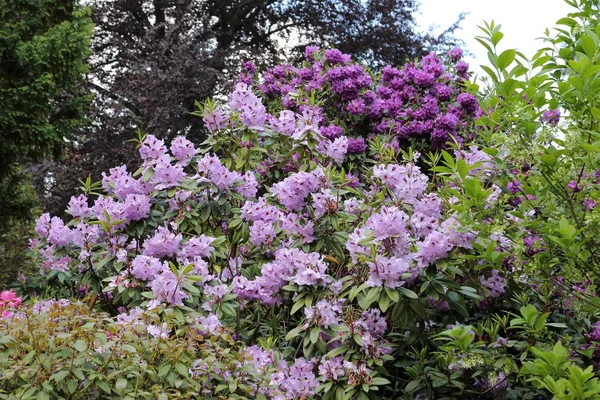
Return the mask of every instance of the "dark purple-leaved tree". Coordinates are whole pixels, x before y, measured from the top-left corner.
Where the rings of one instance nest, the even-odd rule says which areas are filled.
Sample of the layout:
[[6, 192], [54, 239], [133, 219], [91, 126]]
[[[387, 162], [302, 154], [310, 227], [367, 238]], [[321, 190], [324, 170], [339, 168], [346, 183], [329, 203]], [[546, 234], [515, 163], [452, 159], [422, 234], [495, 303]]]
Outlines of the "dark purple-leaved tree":
[[205, 134], [201, 119], [189, 114], [196, 108], [194, 103], [225, 92], [245, 60], [251, 59], [258, 65], [296, 59], [308, 44], [335, 47], [374, 67], [403, 64], [405, 60], [424, 55], [429, 51], [454, 44], [453, 32], [457, 23], [439, 35], [419, 32], [413, 16], [418, 7], [414, 0], [105, 0], [97, 0], [92, 3], [95, 28], [93, 38], [94, 54], [91, 59], [88, 83], [95, 96], [90, 126], [79, 132], [67, 156], [61, 162], [45, 161], [31, 167], [37, 177], [34, 182], [45, 209], [58, 215], [74, 191], [77, 179], [91, 175], [93, 179], [100, 179], [100, 173], [115, 165], [131, 163], [131, 145], [127, 141], [135, 136], [138, 129], [168, 140], [181, 133], [197, 143]]

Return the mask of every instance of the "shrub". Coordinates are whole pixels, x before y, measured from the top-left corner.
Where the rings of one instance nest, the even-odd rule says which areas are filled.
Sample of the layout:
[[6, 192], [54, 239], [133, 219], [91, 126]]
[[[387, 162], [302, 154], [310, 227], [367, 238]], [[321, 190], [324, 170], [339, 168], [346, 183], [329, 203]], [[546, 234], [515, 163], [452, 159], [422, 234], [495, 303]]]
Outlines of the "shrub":
[[[184, 396], [201, 392], [205, 398], [234, 397], [281, 399], [470, 398], [532, 399], [551, 394], [568, 398], [581, 387], [596, 387], [588, 366], [597, 366], [600, 335], [597, 323], [599, 298], [580, 265], [593, 259], [594, 238], [585, 237], [585, 208], [576, 190], [546, 194], [555, 189], [544, 165], [566, 162], [560, 171], [583, 171], [596, 161], [594, 142], [577, 143], [580, 113], [573, 107], [562, 149], [546, 147], [558, 114], [546, 110], [545, 92], [556, 94], [547, 75], [530, 73], [512, 50], [496, 55], [499, 29], [491, 23], [482, 42], [490, 49], [491, 83], [479, 108], [457, 49], [449, 53], [450, 68], [433, 55], [399, 69], [388, 67], [375, 75], [335, 50], [307, 50], [308, 61], [300, 67], [278, 66], [258, 76], [250, 63], [225, 105], [208, 101], [199, 111], [212, 135], [199, 149], [184, 138], [176, 138], [169, 146], [151, 135], [137, 137], [142, 166], [132, 174], [123, 167], [111, 168], [100, 183], [82, 182], [83, 194], [72, 198], [68, 210], [71, 222], [44, 214], [35, 225], [40, 239], [33, 242], [42, 274], [23, 283], [22, 292], [88, 299], [94, 318], [104, 318], [108, 327], [123, 321], [130, 334], [114, 331], [115, 341], [130, 340], [134, 353], [172, 346], [187, 346], [181, 363], [169, 357], [179, 352], [157, 353], [176, 369], [165, 388]], [[75, 382], [108, 395], [129, 387], [153, 394], [152, 373], [136, 370], [125, 383], [95, 384], [94, 371]], [[570, 365], [561, 365], [579, 377], [569, 382], [563, 370], [548, 379], [539, 361], [559, 341], [570, 350]], [[184, 379], [184, 370], [206, 372], [206, 358], [226, 362], [208, 380]], [[525, 137], [533, 152], [524, 166], [525, 154], [515, 147]], [[551, 70], [558, 63], [540, 53], [535, 62]], [[14, 344], [5, 351], [28, 355], [26, 345]], [[204, 351], [196, 343], [207, 343], [207, 337], [216, 347]], [[42, 374], [33, 390], [46, 390]], [[508, 179], [515, 169], [528, 180]], [[21, 314], [16, 313], [7, 323], [17, 325]], [[589, 158], [579, 158], [579, 149], [588, 149]], [[131, 381], [140, 373], [139, 387]]]

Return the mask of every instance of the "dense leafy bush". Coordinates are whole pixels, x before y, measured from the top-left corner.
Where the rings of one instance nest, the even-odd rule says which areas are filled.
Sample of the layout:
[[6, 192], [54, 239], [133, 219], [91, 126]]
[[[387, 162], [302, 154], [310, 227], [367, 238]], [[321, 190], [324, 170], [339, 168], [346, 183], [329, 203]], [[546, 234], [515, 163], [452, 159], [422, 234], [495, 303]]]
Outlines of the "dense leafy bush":
[[[209, 336], [210, 325], [202, 323], [191, 314], [185, 321], [166, 313], [161, 318], [154, 312], [133, 311], [130, 316], [113, 319], [106, 313], [90, 311], [87, 305], [66, 300], [47, 300], [19, 308], [14, 317], [0, 321], [3, 336], [0, 340], [4, 349], [0, 361], [3, 373], [0, 377], [0, 397], [30, 399], [71, 398], [75, 399], [104, 398], [108, 395], [118, 398], [139, 399], [196, 398], [213, 398], [210, 393], [217, 392], [224, 396], [240, 387], [240, 392], [248, 392], [269, 383], [265, 380], [272, 372], [268, 367], [258, 368], [247, 360], [257, 356], [277, 358], [277, 354], [255, 348], [240, 349], [232, 338], [231, 332], [223, 329]], [[236, 374], [235, 382], [227, 383], [227, 374]]]
[[[595, 371], [600, 360], [600, 299], [595, 295], [596, 237], [586, 235], [596, 224], [594, 169], [600, 147], [586, 123], [595, 118], [595, 88], [570, 67], [580, 66], [595, 63], [595, 33], [584, 29], [597, 11], [584, 1], [577, 18], [561, 21], [573, 27], [556, 38], [574, 46], [574, 53], [544, 49], [535, 57], [532, 71], [516, 50], [495, 53], [501, 34], [497, 26], [487, 24], [482, 42], [490, 50], [490, 85], [483, 91], [480, 109], [458, 48], [448, 53], [446, 65], [434, 54], [398, 69], [388, 67], [374, 74], [335, 50], [307, 49], [307, 61], [301, 66], [278, 66], [259, 76], [249, 63], [226, 104], [208, 102], [198, 111], [212, 135], [199, 149], [182, 137], [168, 147], [152, 135], [137, 138], [142, 164], [133, 174], [122, 167], [112, 168], [100, 183], [82, 182], [83, 194], [72, 198], [68, 210], [71, 222], [44, 214], [35, 225], [40, 238], [33, 241], [41, 274], [20, 284], [21, 294], [86, 299], [88, 306], [66, 304], [40, 313], [40, 305], [9, 312], [4, 323], [11, 336], [0, 344], [6, 365], [0, 378], [6, 392], [19, 388], [31, 395], [67, 395], [80, 386], [99, 396], [155, 396], [161, 389], [175, 397], [301, 399], [489, 398], [493, 399], [598, 398]], [[49, 313], [54, 328], [80, 348], [57, 354], [58, 341], [35, 346], [30, 338]], [[51, 367], [27, 368], [44, 353], [52, 353]], [[47, 369], [65, 373], [55, 386]], [[573, 183], [561, 183], [559, 177], [579, 172]], [[68, 363], [81, 365], [81, 376], [67, 371]], [[567, 115], [559, 125], [559, 104]], [[116, 371], [128, 371], [125, 381]]]

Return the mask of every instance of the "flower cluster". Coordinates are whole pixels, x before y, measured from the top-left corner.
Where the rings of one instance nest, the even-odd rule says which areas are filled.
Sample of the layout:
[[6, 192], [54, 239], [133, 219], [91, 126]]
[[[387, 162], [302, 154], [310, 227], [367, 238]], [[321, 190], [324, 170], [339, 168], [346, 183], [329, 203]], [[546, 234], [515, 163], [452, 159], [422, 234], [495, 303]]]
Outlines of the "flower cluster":
[[0, 292], [0, 317], [5, 318], [10, 318], [14, 313], [16, 309], [20, 306], [22, 302], [22, 298], [17, 296], [13, 291], [8, 290]]

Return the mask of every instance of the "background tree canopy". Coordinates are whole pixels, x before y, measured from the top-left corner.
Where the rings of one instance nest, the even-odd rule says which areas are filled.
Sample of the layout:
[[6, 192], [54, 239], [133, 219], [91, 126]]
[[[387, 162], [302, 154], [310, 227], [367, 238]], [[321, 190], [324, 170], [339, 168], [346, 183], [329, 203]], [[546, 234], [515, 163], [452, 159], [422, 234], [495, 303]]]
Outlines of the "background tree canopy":
[[71, 137], [77, 126], [81, 125], [89, 108], [91, 96], [82, 83], [89, 68], [86, 60], [91, 53], [90, 49], [92, 29], [91, 13], [89, 9], [79, 7], [71, 0], [0, 0], [0, 271], [0, 281], [13, 277], [15, 272], [24, 269], [27, 264], [26, 249], [28, 233], [28, 223], [34, 216], [38, 203], [27, 177], [23, 172], [23, 163], [59, 156], [65, 145], [65, 139]]
[[90, 119], [93, 123], [79, 132], [66, 157], [59, 161], [46, 160], [30, 168], [35, 172], [34, 183], [45, 210], [61, 215], [75, 187], [76, 179], [90, 175], [95, 179], [100, 179], [100, 173], [115, 165], [132, 165], [131, 145], [126, 143], [138, 129], [168, 141], [176, 135], [183, 135], [196, 142], [202, 141], [204, 131], [199, 118], [189, 115], [195, 108], [195, 102], [224, 93], [230, 88], [228, 84], [239, 72], [244, 61], [251, 58], [258, 64], [292, 61], [300, 57], [305, 46], [311, 44], [338, 48], [375, 67], [402, 64], [406, 59], [421, 56], [431, 50], [453, 45], [455, 41], [452, 34], [458, 23], [438, 36], [418, 32], [413, 16], [418, 4], [411, 0], [292, 0], [237, 0], [231, 1], [209, 0], [99, 0], [92, 3], [95, 28], [88, 86], [95, 95]]
[[73, 133], [74, 128], [82, 122], [90, 97], [86, 92], [81, 90], [80, 84], [88, 68], [86, 60], [90, 53], [89, 45], [92, 26], [89, 10], [76, 7], [72, 1], [36, 0], [0, 0], [0, 103], [2, 110], [0, 114], [0, 212], [0, 227], [5, 227], [15, 219], [29, 216], [31, 201], [26, 191], [18, 188], [22, 181], [18, 175], [20, 162], [59, 154], [65, 139]]

